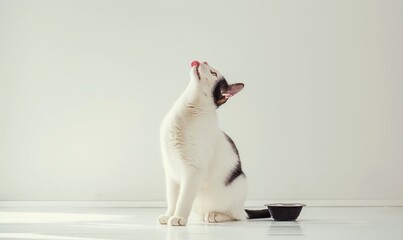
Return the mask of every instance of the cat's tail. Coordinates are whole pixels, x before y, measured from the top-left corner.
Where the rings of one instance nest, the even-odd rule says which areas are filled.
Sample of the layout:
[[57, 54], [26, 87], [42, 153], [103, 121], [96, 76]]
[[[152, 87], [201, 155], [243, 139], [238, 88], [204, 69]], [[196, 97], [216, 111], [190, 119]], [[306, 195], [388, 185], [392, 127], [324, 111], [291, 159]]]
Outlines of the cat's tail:
[[245, 211], [248, 217], [248, 219], [253, 219], [266, 218], [270, 218], [271, 216], [270, 211], [269, 213], [268, 209], [254, 210], [245, 209]]

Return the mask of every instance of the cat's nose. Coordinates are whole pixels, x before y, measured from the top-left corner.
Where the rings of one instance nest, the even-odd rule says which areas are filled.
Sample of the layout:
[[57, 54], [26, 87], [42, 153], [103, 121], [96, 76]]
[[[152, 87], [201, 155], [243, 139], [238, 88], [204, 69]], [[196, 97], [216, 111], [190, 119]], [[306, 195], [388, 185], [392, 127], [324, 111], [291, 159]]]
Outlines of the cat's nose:
[[200, 62], [198, 61], [192, 61], [191, 66], [192, 67], [196, 66], [197, 68], [200, 64]]

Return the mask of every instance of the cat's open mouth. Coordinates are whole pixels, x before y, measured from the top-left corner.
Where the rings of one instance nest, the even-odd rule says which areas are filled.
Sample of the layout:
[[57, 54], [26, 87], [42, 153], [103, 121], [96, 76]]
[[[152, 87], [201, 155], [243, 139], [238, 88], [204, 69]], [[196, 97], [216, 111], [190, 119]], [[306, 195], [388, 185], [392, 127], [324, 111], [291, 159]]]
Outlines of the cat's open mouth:
[[196, 67], [196, 73], [198, 77], [198, 80], [200, 80], [200, 74], [199, 70], [200, 62], [198, 61], [192, 61], [191, 66], [192, 67]]
[[196, 71], [198, 78], [199, 81], [200, 79], [200, 77], [199, 66], [196, 67]]

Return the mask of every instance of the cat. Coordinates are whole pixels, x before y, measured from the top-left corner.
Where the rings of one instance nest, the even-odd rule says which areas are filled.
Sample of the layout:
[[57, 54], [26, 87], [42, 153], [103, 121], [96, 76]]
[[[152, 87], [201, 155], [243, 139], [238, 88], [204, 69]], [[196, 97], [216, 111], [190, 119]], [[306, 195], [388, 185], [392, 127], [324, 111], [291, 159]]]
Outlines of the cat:
[[241, 220], [245, 218], [244, 205], [247, 188], [247, 182], [246, 177], [242, 169], [238, 150], [232, 139], [219, 128], [216, 109], [244, 88], [244, 83], [229, 84], [220, 72], [212, 67], [206, 62], [193, 61], [191, 65], [190, 81], [186, 89], [162, 121], [160, 132], [161, 150], [165, 171], [167, 202], [167, 212], [159, 217], [159, 223], [174, 226], [183, 226], [187, 224], [189, 215], [192, 210], [200, 214], [206, 223]]

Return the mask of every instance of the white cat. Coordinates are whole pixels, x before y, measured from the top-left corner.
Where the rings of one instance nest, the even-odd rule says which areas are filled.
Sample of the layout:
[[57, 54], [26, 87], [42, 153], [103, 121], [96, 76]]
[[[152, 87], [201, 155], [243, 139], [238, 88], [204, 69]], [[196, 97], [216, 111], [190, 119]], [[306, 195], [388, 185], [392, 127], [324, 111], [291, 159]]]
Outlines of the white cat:
[[242, 170], [238, 151], [233, 141], [219, 128], [216, 109], [234, 95], [244, 88], [244, 84], [238, 83], [229, 85], [222, 75], [206, 62], [200, 63], [194, 60], [190, 74], [190, 82], [187, 88], [174, 105], [162, 122], [160, 131], [161, 137], [161, 148], [165, 171], [168, 209], [165, 214], [159, 217], [160, 224], [167, 224], [173, 226], [186, 226], [191, 209], [203, 216], [205, 221], [211, 223], [244, 219], [244, 206], [247, 184], [245, 175]]

